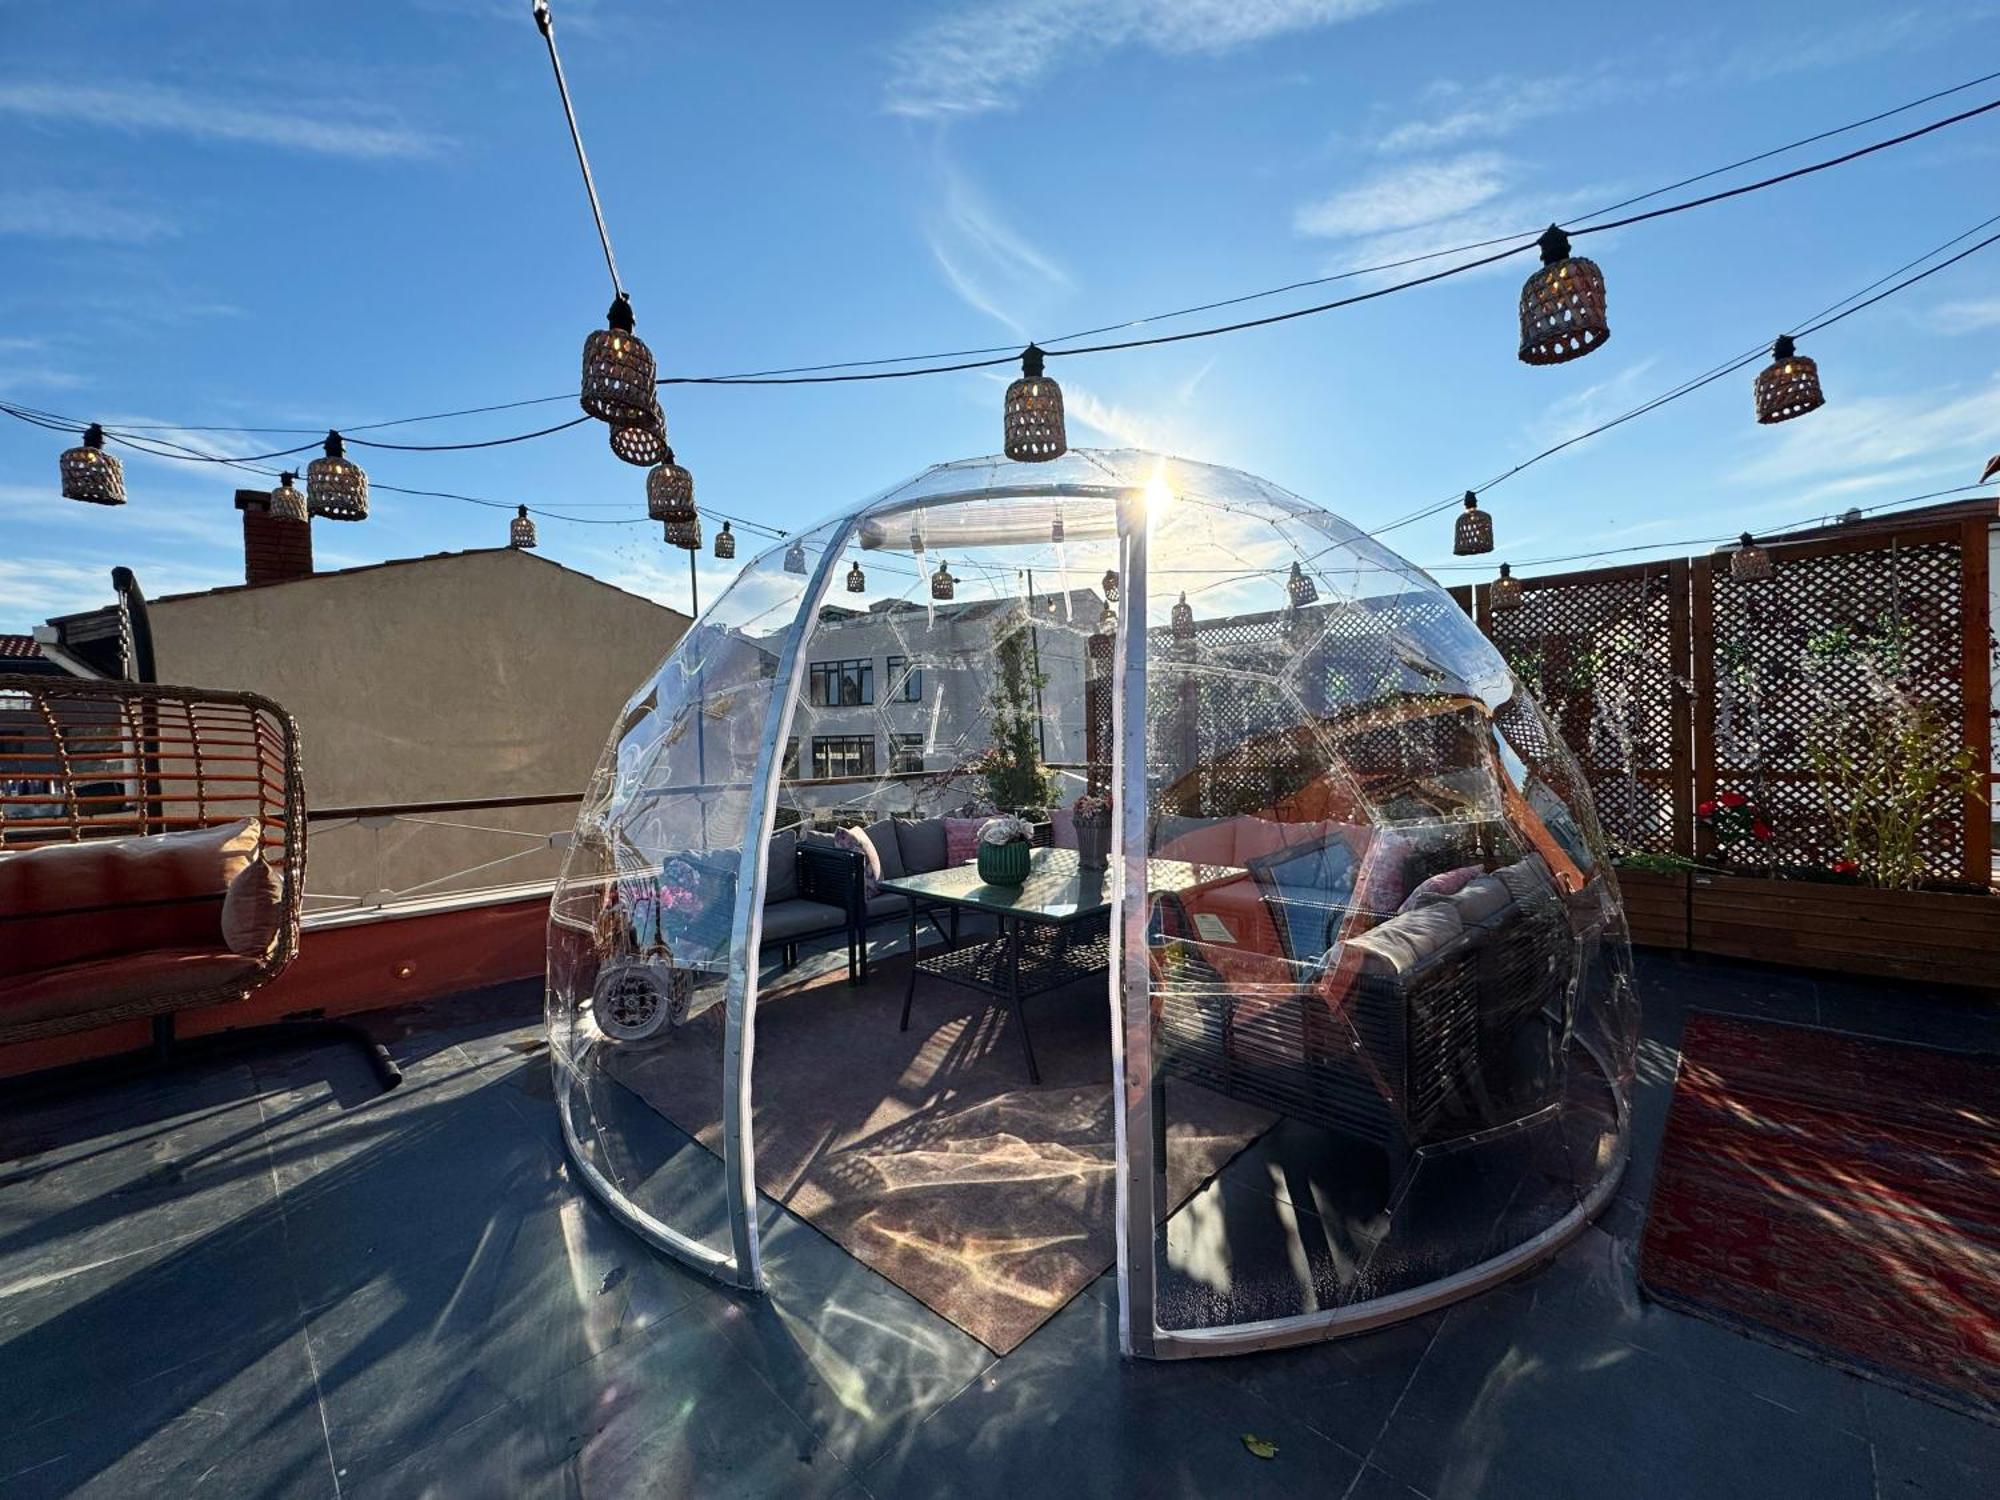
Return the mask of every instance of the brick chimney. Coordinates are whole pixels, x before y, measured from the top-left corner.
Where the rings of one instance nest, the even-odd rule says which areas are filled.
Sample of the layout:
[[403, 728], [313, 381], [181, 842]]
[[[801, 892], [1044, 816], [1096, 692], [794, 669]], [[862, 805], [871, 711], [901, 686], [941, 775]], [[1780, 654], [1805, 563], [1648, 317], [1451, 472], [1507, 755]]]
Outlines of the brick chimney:
[[241, 489], [235, 492], [235, 506], [242, 512], [246, 583], [252, 585], [275, 583], [313, 575], [311, 524], [271, 516], [269, 491]]

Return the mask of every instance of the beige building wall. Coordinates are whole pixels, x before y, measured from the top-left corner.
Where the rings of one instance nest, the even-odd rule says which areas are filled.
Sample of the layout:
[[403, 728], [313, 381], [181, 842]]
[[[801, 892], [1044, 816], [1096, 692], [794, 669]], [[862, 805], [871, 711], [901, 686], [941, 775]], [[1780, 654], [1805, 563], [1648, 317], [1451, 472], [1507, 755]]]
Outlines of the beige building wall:
[[[283, 705], [299, 723], [308, 805], [314, 809], [581, 793], [620, 708], [687, 628], [686, 616], [520, 550], [497, 549], [408, 560], [284, 583], [160, 599], [150, 605], [158, 679], [162, 682], [259, 692]], [[308, 844], [308, 910], [419, 887], [430, 893], [549, 878], [560, 858], [543, 837], [573, 826], [575, 806], [439, 813], [383, 826], [321, 825]], [[511, 854], [518, 857], [477, 872], [471, 868]]]

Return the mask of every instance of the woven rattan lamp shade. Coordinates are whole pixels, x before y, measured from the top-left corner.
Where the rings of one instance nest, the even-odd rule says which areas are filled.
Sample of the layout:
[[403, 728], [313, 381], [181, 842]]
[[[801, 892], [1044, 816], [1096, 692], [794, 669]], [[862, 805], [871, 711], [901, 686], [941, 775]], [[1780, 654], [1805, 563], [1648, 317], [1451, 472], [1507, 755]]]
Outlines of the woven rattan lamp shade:
[[1815, 360], [1796, 354], [1794, 341], [1787, 335], [1776, 339], [1773, 348], [1773, 362], [1757, 375], [1754, 387], [1757, 421], [1762, 424], [1773, 424], [1804, 415], [1825, 404]]
[[1533, 365], [1557, 364], [1573, 360], [1595, 350], [1609, 338], [1604, 277], [1598, 266], [1590, 259], [1571, 257], [1569, 240], [1559, 227], [1552, 224], [1539, 241], [1544, 265], [1524, 283], [1520, 300], [1520, 360]]
[[1773, 566], [1769, 552], [1755, 542], [1752, 534], [1746, 532], [1741, 536], [1739, 548], [1730, 555], [1730, 572], [1732, 579], [1740, 581], [1760, 581], [1772, 578]]
[[92, 423], [86, 431], [80, 445], [64, 451], [59, 460], [62, 496], [67, 499], [102, 505], [123, 505], [126, 499], [120, 460], [104, 450], [105, 436], [100, 425]]
[[614, 426], [647, 426], [657, 405], [655, 357], [645, 343], [635, 335], [632, 308], [626, 295], [618, 293], [607, 315], [607, 328], [590, 333], [584, 346], [580, 403], [584, 412]]
[[956, 580], [949, 572], [947, 562], [941, 558], [939, 566], [931, 577], [930, 584], [931, 595], [934, 600], [945, 601], [954, 599]]
[[698, 515], [691, 514], [685, 519], [668, 521], [663, 524], [663, 539], [668, 544], [691, 552], [699, 550], [703, 538]]
[[368, 513], [368, 488], [365, 473], [344, 455], [344, 444], [338, 431], [330, 431], [326, 440], [324, 457], [312, 461], [307, 470], [307, 496], [310, 515], [337, 521], [362, 521]]
[[269, 514], [276, 519], [298, 522], [308, 522], [309, 514], [306, 495], [295, 487], [296, 473], [292, 471], [284, 471], [281, 475], [281, 484], [270, 492]]
[[1317, 602], [1319, 595], [1313, 579], [1304, 573], [1299, 563], [1295, 560], [1291, 565], [1287, 583], [1287, 595], [1291, 606], [1300, 607]]
[[846, 590], [851, 593], [863, 593], [866, 588], [866, 581], [865, 574], [858, 561], [851, 564], [845, 583]]
[[522, 549], [532, 549], [537, 545], [536, 526], [525, 505], [518, 506], [516, 517], [510, 522], [509, 533], [509, 546]]
[[696, 514], [692, 478], [689, 471], [675, 462], [672, 448], [663, 448], [662, 459], [649, 473], [647, 481], [648, 516], [652, 519], [670, 523], [685, 522], [694, 519]]
[[1464, 497], [1464, 509], [1457, 518], [1454, 527], [1454, 554], [1463, 556], [1490, 553], [1493, 549], [1493, 528], [1490, 514], [1478, 509], [1476, 493], [1467, 490]]
[[795, 541], [787, 548], [783, 562], [784, 571], [796, 574], [804, 574], [808, 571], [805, 552], [801, 543]]
[[1004, 450], [1008, 458], [1024, 462], [1045, 462], [1061, 457], [1067, 450], [1062, 394], [1058, 385], [1043, 374], [1044, 353], [1032, 344], [1022, 353], [1023, 376], [1008, 387], [1004, 402]]
[[1184, 648], [1191, 647], [1196, 633], [1194, 613], [1183, 591], [1170, 613], [1171, 635], [1176, 646]]
[[656, 402], [650, 422], [634, 425], [614, 426], [610, 429], [609, 444], [614, 455], [628, 464], [649, 468], [662, 462], [670, 452], [666, 439], [664, 414]]
[[1519, 609], [1523, 601], [1523, 588], [1521, 582], [1512, 576], [1510, 565], [1503, 563], [1500, 567], [1498, 576], [1489, 589], [1489, 607], [1495, 611], [1509, 611]]
[[736, 556], [736, 541], [729, 522], [725, 520], [714, 540], [713, 553], [717, 559], [728, 560]]

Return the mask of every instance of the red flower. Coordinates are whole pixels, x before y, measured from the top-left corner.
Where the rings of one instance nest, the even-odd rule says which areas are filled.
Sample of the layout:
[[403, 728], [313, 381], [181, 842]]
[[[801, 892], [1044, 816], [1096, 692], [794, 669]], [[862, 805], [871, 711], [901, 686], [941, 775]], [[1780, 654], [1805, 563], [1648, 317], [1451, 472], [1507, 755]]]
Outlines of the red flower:
[[1724, 792], [1720, 797], [1721, 805], [1728, 808], [1739, 808], [1745, 806], [1749, 800], [1744, 794], [1736, 792]]
[[1830, 866], [1833, 873], [1846, 875], [1858, 873], [1859, 868], [1858, 862], [1850, 858], [1843, 858], [1836, 861]]
[[1752, 836], [1761, 841], [1769, 841], [1773, 836], [1773, 830], [1769, 825], [1760, 819], [1753, 823], [1751, 830]]
[[1697, 811], [1701, 818], [1712, 818], [1717, 810], [1717, 803], [1713, 800], [1707, 800], [1699, 804]]

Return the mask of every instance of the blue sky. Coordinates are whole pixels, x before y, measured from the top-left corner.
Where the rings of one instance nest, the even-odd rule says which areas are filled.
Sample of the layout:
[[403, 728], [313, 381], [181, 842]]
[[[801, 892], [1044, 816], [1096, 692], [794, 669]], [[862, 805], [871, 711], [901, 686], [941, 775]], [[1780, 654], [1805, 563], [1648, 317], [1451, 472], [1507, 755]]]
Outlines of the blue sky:
[[[1032, 0], [851, 6], [556, 0], [558, 32], [640, 328], [671, 372], [705, 373], [998, 343], [1074, 329], [1541, 224], [1989, 71], [2000, 49], [2000, 6], [1800, 3], [1568, 8], [1423, 0]], [[600, 321], [609, 291], [527, 0], [0, 4], [0, 397], [101, 421], [330, 426], [574, 390], [581, 337]], [[1269, 331], [1051, 364], [1069, 396], [1072, 443], [1148, 446], [1253, 470], [1365, 526], [1408, 513], [1755, 344], [2000, 209], [2000, 115], [1801, 183], [1585, 242], [1609, 277], [1612, 341], [1585, 361], [1533, 370], [1514, 359], [1516, 290], [1532, 259]], [[1752, 530], [1973, 479], [2000, 438], [2000, 247], [1813, 339], [1830, 405], [1779, 429], [1751, 421], [1748, 371], [1538, 467], [1491, 495], [1503, 558]], [[796, 527], [934, 462], [997, 449], [1002, 374], [973, 373], [829, 388], [669, 390], [670, 436], [707, 504]], [[233, 471], [125, 455], [131, 505], [113, 512], [57, 499], [55, 435], [0, 420], [0, 630], [102, 601], [121, 562], [155, 595], [241, 580]], [[596, 426], [485, 454], [360, 454], [376, 479], [562, 509], [609, 522], [643, 513], [643, 473], [615, 461]], [[508, 512], [379, 493], [365, 525], [315, 524], [322, 567], [502, 542]], [[687, 568], [654, 526], [540, 524], [548, 556], [684, 607]], [[569, 415], [559, 405], [382, 435], [437, 442], [495, 435]], [[1448, 514], [1388, 538], [1420, 564], [1448, 563]], [[2000, 95], [1996, 83], [1840, 141], [1843, 147]], [[728, 574], [704, 554], [704, 598]], [[277, 443], [214, 435], [237, 454]]]

